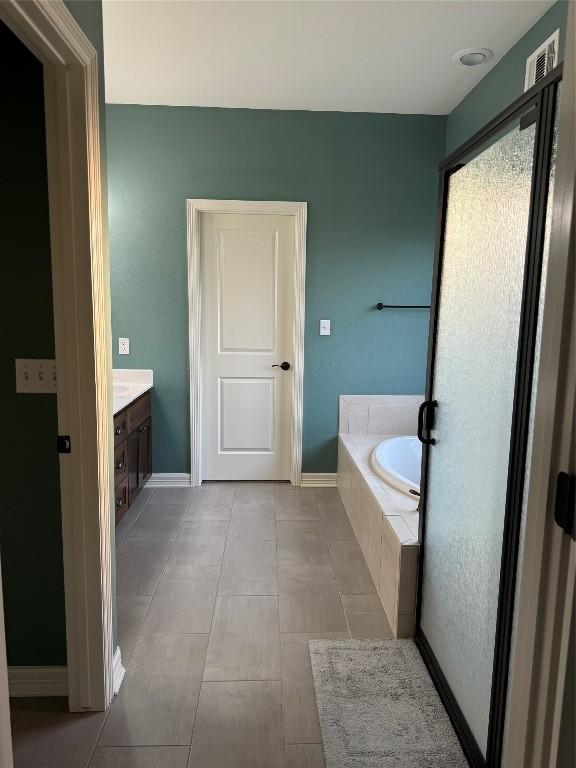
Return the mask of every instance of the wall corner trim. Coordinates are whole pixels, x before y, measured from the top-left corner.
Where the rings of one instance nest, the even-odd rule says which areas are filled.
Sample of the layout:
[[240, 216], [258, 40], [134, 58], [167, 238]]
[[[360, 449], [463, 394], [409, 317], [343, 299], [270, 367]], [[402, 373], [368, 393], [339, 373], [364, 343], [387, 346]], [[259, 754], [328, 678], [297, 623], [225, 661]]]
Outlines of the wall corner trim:
[[118, 695], [126, 670], [122, 663], [121, 650], [118, 645], [114, 654], [113, 661], [113, 689], [114, 695]]
[[301, 480], [301, 487], [337, 487], [337, 473], [302, 473]]
[[190, 473], [153, 473], [145, 486], [152, 488], [161, 487], [187, 487], [191, 485], [191, 477]]
[[25, 697], [68, 697], [68, 676], [67, 667], [43, 666], [26, 667], [22, 666], [13, 666], [8, 668], [9, 695], [16, 698]]

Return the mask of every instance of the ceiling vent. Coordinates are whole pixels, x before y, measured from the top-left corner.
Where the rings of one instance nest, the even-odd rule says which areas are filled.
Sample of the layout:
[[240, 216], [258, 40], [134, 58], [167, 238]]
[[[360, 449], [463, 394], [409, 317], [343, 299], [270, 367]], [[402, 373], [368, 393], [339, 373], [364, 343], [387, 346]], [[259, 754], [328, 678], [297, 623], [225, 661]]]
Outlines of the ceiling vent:
[[559, 30], [557, 30], [527, 58], [526, 64], [525, 85], [524, 90], [526, 91], [550, 72], [558, 63], [559, 34]]

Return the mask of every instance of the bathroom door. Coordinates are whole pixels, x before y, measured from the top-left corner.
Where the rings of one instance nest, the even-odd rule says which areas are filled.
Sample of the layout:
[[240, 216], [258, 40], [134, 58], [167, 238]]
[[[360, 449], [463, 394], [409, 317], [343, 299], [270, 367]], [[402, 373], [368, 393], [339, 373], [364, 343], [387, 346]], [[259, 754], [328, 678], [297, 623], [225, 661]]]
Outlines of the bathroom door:
[[291, 390], [294, 355], [293, 349], [295, 242], [293, 217], [267, 214], [202, 213], [201, 234], [202, 330], [203, 383], [202, 390], [203, 478], [207, 480], [289, 480], [291, 468]]
[[421, 574], [417, 642], [439, 688], [472, 765], [499, 766], [505, 715], [508, 665], [530, 411], [530, 399], [547, 202], [549, 190], [556, 83], [548, 81], [546, 86], [537, 89], [443, 165], [440, 199], [441, 204], [428, 367], [427, 397], [420, 414], [420, 436], [425, 445], [423, 469], [423, 510], [421, 526]]

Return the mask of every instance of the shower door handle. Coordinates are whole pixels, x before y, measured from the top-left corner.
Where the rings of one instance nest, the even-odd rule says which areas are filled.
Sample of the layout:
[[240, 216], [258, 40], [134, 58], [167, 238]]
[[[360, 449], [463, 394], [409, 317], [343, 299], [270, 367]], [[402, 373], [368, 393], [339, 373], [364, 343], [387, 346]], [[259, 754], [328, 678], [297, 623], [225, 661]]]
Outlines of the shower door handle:
[[428, 436], [424, 436], [424, 432], [429, 433], [434, 427], [435, 408], [439, 405], [436, 400], [427, 400], [420, 405], [418, 413], [418, 419], [417, 436], [420, 442], [425, 445], [435, 445], [435, 439]]

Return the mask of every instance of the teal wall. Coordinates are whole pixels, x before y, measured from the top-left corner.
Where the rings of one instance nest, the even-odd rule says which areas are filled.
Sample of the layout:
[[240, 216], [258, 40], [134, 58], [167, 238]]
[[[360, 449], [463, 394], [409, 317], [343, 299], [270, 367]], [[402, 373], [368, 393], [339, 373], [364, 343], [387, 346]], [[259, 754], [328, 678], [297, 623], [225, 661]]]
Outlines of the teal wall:
[[460, 103], [448, 117], [446, 128], [446, 153], [450, 153], [504, 109], [523, 93], [524, 85], [526, 58], [557, 29], [560, 28], [560, 58], [564, 48], [566, 20], [568, 3], [563, 0], [558, 0], [542, 17], [510, 50], [501, 60]]
[[[438, 163], [444, 152], [445, 126], [444, 117], [121, 105], [108, 105], [109, 198], [114, 366], [154, 368], [154, 472], [188, 472], [190, 467], [187, 362], [188, 353], [186, 265], [186, 198], [254, 199], [308, 201], [309, 209], [307, 249], [303, 469], [309, 472], [328, 472], [336, 470], [338, 396], [343, 393], [422, 393], [425, 379], [428, 312], [420, 310], [378, 312], [372, 309], [376, 302], [428, 303], [430, 295]], [[119, 357], [116, 352], [118, 336], [130, 337], [132, 355]], [[319, 319], [332, 319], [332, 336], [318, 336]]]

